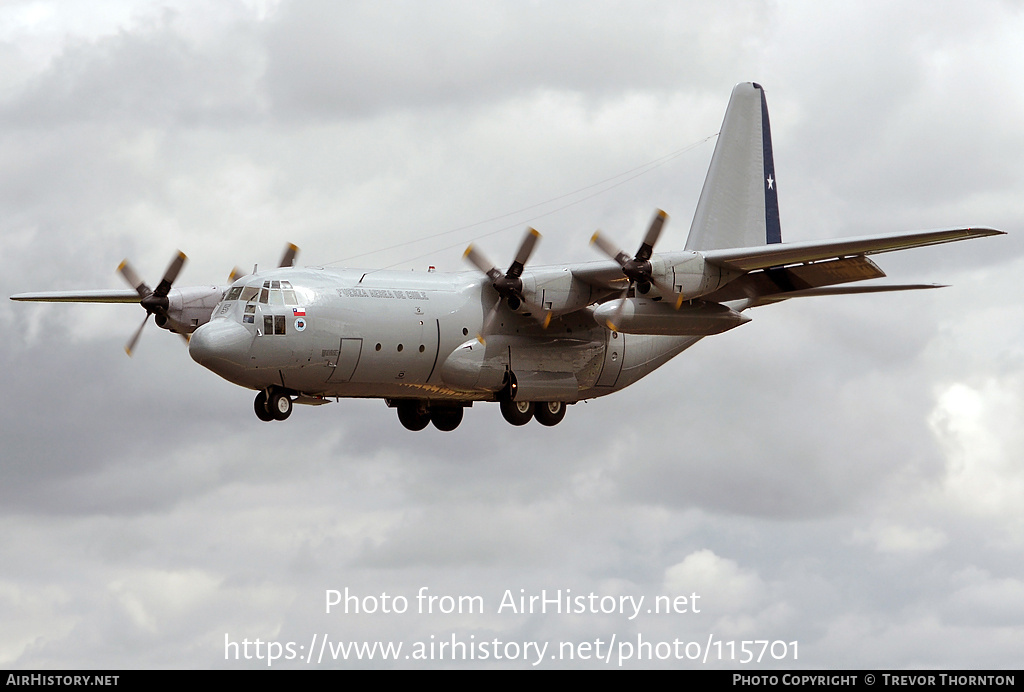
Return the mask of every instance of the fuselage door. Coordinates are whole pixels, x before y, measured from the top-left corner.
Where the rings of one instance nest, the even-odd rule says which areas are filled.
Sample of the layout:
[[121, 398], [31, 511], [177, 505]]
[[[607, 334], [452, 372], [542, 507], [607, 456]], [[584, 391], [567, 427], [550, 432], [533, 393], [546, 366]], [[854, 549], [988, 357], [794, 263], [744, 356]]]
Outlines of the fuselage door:
[[335, 366], [330, 371], [327, 381], [334, 383], [345, 383], [351, 380], [358, 365], [361, 354], [363, 340], [359, 338], [341, 338], [339, 350]]
[[600, 387], [614, 387], [618, 379], [625, 353], [625, 335], [608, 329], [605, 351], [604, 366], [595, 386]]

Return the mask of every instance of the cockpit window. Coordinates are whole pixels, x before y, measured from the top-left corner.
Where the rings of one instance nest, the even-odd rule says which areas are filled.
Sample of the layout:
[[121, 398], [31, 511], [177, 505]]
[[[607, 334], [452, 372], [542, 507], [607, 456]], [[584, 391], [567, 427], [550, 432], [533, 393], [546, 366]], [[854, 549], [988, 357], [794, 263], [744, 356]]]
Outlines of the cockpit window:
[[256, 300], [258, 294], [258, 303], [276, 306], [300, 306], [298, 294], [289, 280], [265, 280], [261, 286], [247, 286], [243, 288], [236, 287], [231, 290], [227, 300], [240, 299], [247, 302]]

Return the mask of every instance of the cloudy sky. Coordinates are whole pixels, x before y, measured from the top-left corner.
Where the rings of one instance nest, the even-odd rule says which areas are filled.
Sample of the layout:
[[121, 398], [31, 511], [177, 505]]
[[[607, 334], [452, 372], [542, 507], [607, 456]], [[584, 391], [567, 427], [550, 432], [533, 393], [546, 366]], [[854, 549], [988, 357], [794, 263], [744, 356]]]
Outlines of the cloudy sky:
[[[235, 265], [275, 263], [286, 242], [296, 242], [308, 264], [463, 271], [462, 249], [473, 240], [495, 258], [510, 256], [528, 224], [544, 233], [535, 263], [595, 260], [587, 242], [596, 227], [631, 246], [659, 206], [672, 216], [659, 245], [682, 248], [731, 88], [740, 80], [763, 83], [771, 110], [784, 241], [972, 224], [1005, 229], [1010, 235], [883, 256], [877, 260], [893, 281], [951, 283], [939, 291], [799, 300], [758, 309], [744, 328], [705, 340], [626, 392], [573, 407], [558, 428], [508, 426], [494, 405], [474, 405], [456, 433], [407, 432], [382, 402], [356, 400], [297, 410], [286, 424], [263, 424], [252, 415], [252, 395], [193, 364], [178, 338], [150, 326], [130, 360], [121, 348], [144, 315], [138, 307], [0, 303], [1, 356], [7, 396], [0, 397], [0, 668], [260, 667], [267, 661], [225, 660], [225, 642], [386, 642], [405, 645], [397, 666], [532, 667], [527, 642], [550, 645], [542, 666], [617, 667], [619, 648], [610, 661], [550, 659], [561, 643], [713, 642], [708, 660], [625, 661], [630, 666], [1020, 668], [1024, 622], [1024, 318], [1024, 205], [1024, 8], [1014, 2], [545, 2], [118, 1], [7, 0], [0, 8], [0, 292], [123, 287], [114, 269], [125, 256], [153, 283], [179, 248], [191, 257], [178, 284], [220, 283]], [[522, 614], [498, 608], [504, 592], [644, 598], [643, 613]], [[403, 657], [420, 642], [499, 642], [507, 660], [419, 661]], [[409, 599], [406, 613], [325, 613], [326, 590]], [[479, 596], [485, 612], [420, 614], [415, 597], [424, 586], [431, 596]], [[745, 639], [783, 642], [758, 665], [730, 660]], [[695, 594], [700, 612], [648, 614], [653, 599]], [[371, 665], [325, 660], [310, 667]]]

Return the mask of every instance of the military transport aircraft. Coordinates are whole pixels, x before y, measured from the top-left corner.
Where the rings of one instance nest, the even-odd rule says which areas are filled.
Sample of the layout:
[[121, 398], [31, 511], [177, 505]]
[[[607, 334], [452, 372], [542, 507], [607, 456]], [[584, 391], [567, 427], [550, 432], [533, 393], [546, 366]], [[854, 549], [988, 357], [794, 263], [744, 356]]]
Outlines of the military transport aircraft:
[[885, 276], [868, 255], [1003, 233], [990, 228], [953, 228], [811, 242], [783, 243], [767, 106], [761, 85], [743, 82], [734, 88], [684, 250], [653, 254], [667, 215], [657, 211], [636, 254], [630, 255], [599, 232], [590, 241], [612, 261], [525, 268], [540, 235], [530, 228], [507, 271], [502, 271], [472, 245], [464, 255], [480, 272], [438, 273], [294, 267], [296, 247], [289, 246], [278, 268], [230, 278], [230, 285], [171, 288], [186, 258], [179, 252], [154, 290], [148, 287], [125, 261], [119, 268], [132, 290], [18, 294], [12, 300], [82, 302], [139, 302], [148, 314], [126, 347], [130, 354], [151, 314], [159, 326], [190, 338], [188, 349], [193, 360], [235, 384], [256, 390], [255, 413], [263, 421], [288, 419], [294, 404], [322, 404], [339, 397], [382, 398], [410, 431], [432, 424], [441, 431], [455, 430], [472, 402], [497, 401], [507, 422], [520, 426], [533, 419], [549, 427], [562, 421], [568, 404], [612, 393], [634, 383], [704, 337], [730, 330], [750, 320], [746, 310], [792, 298], [929, 288], [933, 285], [842, 285]]

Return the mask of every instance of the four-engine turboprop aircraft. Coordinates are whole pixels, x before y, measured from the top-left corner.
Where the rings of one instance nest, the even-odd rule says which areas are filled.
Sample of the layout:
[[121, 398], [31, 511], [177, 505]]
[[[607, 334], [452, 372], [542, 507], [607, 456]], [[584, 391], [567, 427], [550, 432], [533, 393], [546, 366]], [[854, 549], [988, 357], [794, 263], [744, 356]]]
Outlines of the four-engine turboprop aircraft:
[[875, 285], [851, 287], [842, 284], [885, 276], [868, 255], [1002, 233], [989, 228], [954, 228], [814, 242], [782, 243], [769, 120], [763, 88], [746, 82], [734, 88], [684, 250], [659, 254], [652, 252], [667, 216], [657, 212], [635, 256], [597, 232], [591, 242], [613, 260], [525, 269], [540, 234], [530, 228], [507, 272], [499, 269], [472, 245], [465, 256], [481, 272], [431, 273], [293, 267], [296, 248], [290, 245], [278, 268], [232, 278], [229, 286], [171, 288], [186, 258], [179, 252], [156, 289], [150, 289], [125, 262], [119, 269], [133, 290], [19, 294], [13, 300], [141, 303], [148, 315], [126, 346], [130, 354], [151, 313], [161, 327], [190, 337], [190, 357], [230, 382], [258, 391], [253, 408], [261, 421], [285, 420], [295, 404], [323, 404], [336, 397], [383, 398], [410, 431], [432, 425], [446, 432], [460, 425], [465, 407], [477, 401], [497, 401], [507, 422], [520, 426], [534, 419], [547, 427], [561, 422], [568, 404], [613, 393], [639, 380], [701, 339], [749, 322], [748, 309], [792, 298], [928, 288], [934, 285]]

